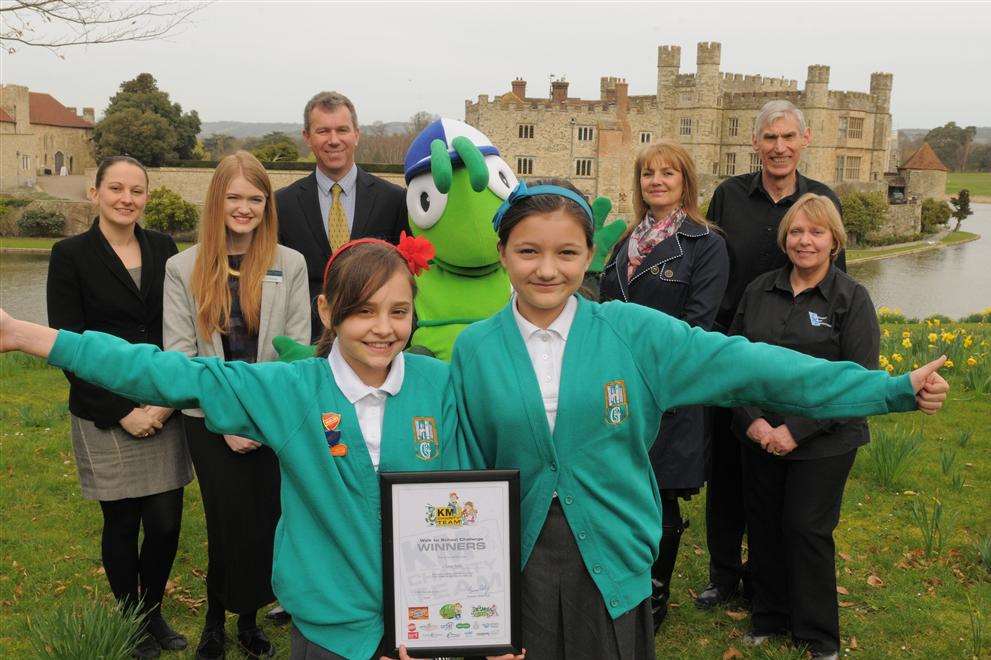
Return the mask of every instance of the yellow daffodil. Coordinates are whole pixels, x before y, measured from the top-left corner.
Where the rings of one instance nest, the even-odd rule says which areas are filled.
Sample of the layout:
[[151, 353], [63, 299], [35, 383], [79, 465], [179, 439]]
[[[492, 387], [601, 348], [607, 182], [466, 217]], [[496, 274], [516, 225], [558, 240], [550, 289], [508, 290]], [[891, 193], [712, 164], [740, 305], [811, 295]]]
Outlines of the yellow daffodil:
[[936, 327], [940, 327], [941, 323], [940, 319], [938, 318], [934, 318], [933, 321], [933, 323]]
[[887, 367], [889, 363], [889, 361], [887, 357], [883, 355], [882, 355], [880, 356], [879, 357], [879, 365], [882, 367]]
[[913, 363], [912, 367], [914, 371], [914, 369], [918, 369], [919, 367], [918, 363]]
[[963, 346], [966, 348], [970, 348], [973, 343], [973, 337], [969, 335], [963, 339]]
[[975, 366], [977, 364], [977, 360], [973, 357], [969, 357], [966, 362], [967, 365], [971, 367]]
[[912, 344], [911, 340], [907, 337], [905, 338], [904, 338], [902, 342], [902, 346], [907, 349], [911, 349], [912, 348]]
[[902, 355], [898, 353], [894, 353], [893, 355], [892, 353], [892, 360], [899, 363], [903, 361], [903, 357]]
[[929, 333], [928, 335], [928, 339], [931, 344], [934, 344], [937, 340], [937, 334], [935, 333]]
[[946, 368], [950, 369], [954, 367], [954, 364], [952, 360], [949, 359], [948, 358], [944, 364]]
[[910, 331], [906, 330], [902, 332], [902, 337], [906, 339], [910, 338], [911, 334]]
[[945, 332], [945, 331], [941, 333], [941, 338], [944, 343], [951, 343], [955, 341], [956, 337], [955, 333]]
[[894, 372], [894, 368], [893, 365], [889, 364], [885, 366], [885, 369], [889, 374]]
[[890, 333], [888, 328], [884, 328], [882, 333], [884, 338], [890, 337]]

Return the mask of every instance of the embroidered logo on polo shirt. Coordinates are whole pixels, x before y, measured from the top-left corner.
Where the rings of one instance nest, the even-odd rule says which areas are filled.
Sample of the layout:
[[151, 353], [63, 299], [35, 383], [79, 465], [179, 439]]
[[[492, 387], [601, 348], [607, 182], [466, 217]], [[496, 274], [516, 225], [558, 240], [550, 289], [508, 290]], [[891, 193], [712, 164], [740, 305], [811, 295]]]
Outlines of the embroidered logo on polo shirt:
[[620, 379], [608, 382], [604, 385], [605, 403], [605, 421], [611, 425], [618, 425], [624, 422], [627, 418], [629, 414], [629, 403], [625, 381]]
[[439, 448], [439, 437], [437, 431], [435, 418], [431, 417], [414, 417], [412, 422], [414, 442], [414, 452], [417, 459], [424, 461], [431, 461], [438, 457], [440, 453]]
[[342, 457], [346, 456], [348, 450], [347, 445], [341, 442], [341, 433], [339, 429], [341, 418], [340, 413], [328, 412], [321, 415], [321, 419], [325, 434], [327, 445], [331, 456], [338, 457]]
[[832, 327], [828, 321], [828, 316], [820, 316], [812, 310], [807, 313], [809, 314], [810, 324], [814, 327]]

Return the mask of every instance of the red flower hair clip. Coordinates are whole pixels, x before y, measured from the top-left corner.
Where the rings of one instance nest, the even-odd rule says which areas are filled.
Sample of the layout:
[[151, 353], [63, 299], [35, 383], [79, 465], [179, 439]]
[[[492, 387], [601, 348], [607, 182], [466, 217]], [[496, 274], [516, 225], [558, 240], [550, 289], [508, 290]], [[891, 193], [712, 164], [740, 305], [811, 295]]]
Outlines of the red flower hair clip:
[[436, 254], [435, 249], [431, 242], [426, 238], [407, 235], [405, 231], [402, 231], [396, 249], [406, 261], [410, 271], [415, 276], [419, 275], [422, 271], [429, 269], [429, 262]]

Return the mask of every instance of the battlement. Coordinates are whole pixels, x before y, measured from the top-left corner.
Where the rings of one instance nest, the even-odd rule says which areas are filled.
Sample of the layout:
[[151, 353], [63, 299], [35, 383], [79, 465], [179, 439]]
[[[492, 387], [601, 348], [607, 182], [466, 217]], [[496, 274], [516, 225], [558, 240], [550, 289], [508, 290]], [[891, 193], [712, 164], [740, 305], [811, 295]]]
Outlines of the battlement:
[[809, 65], [807, 75], [806, 84], [812, 83], [829, 84], [830, 67], [826, 65]]
[[786, 90], [798, 90], [798, 84], [796, 80], [790, 80], [783, 77], [767, 77], [760, 75], [729, 73], [722, 74], [722, 91], [739, 92], [752, 92]]
[[721, 57], [721, 44], [718, 42], [699, 42], [697, 45], [697, 66], [708, 65], [719, 65]]
[[680, 68], [681, 54], [681, 47], [676, 45], [658, 46], [658, 67], [672, 67], [676, 69]]
[[882, 91], [892, 91], [893, 77], [892, 73], [877, 72], [871, 73], [870, 84], [870, 90], [872, 94]]
[[868, 93], [847, 91], [829, 91], [828, 96], [828, 107], [832, 109], [855, 110], [859, 110], [867, 112], [876, 112], [876, 99]]
[[796, 90], [785, 90], [781, 91], [739, 92], [723, 92], [723, 109], [759, 109], [769, 101], [777, 99], [785, 99], [800, 107], [802, 106], [804, 99], [804, 94]]
[[675, 79], [674, 85], [678, 87], [694, 87], [696, 84], [696, 74], [678, 74]]

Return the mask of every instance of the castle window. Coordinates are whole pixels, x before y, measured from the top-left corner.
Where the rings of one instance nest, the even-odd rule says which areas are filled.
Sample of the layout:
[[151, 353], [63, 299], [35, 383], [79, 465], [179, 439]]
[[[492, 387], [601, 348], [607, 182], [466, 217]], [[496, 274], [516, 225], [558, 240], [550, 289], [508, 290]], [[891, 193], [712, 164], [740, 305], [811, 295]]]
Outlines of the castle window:
[[860, 173], [861, 157], [857, 156], [846, 156], [844, 170], [844, 180], [853, 181], [860, 181]]
[[692, 135], [692, 119], [689, 117], [680, 117], [680, 126], [679, 135]]
[[712, 174], [714, 175], [718, 175], [719, 173], [719, 164], [718, 160], [712, 163]]
[[732, 152], [725, 154], [725, 175], [730, 176], [735, 175], [736, 171], [736, 154]]
[[575, 164], [575, 176], [592, 176], [592, 159], [576, 159]]
[[516, 161], [517, 163], [517, 174], [525, 175], [529, 175], [533, 173], [533, 162], [535, 160], [531, 157], [517, 157]]
[[850, 117], [848, 127], [847, 137], [851, 139], [861, 139], [863, 136], [863, 125], [864, 121], [862, 117]]
[[578, 129], [577, 139], [580, 141], [589, 141], [593, 140], [594, 136], [594, 128], [590, 126], [579, 126]]
[[749, 171], [752, 173], [761, 170], [761, 162], [760, 157], [758, 153], [751, 153], [750, 158]]
[[21, 158], [21, 169], [24, 170], [28, 170], [29, 168], [29, 156], [27, 155], [22, 155]]
[[521, 139], [532, 139], [534, 136], [534, 124], [520, 124], [518, 127], [518, 137]]
[[652, 140], [652, 134], [649, 132], [640, 132], [640, 144], [649, 144]]
[[728, 136], [733, 137], [738, 136], [739, 130], [739, 117], [732, 117], [729, 119]]

